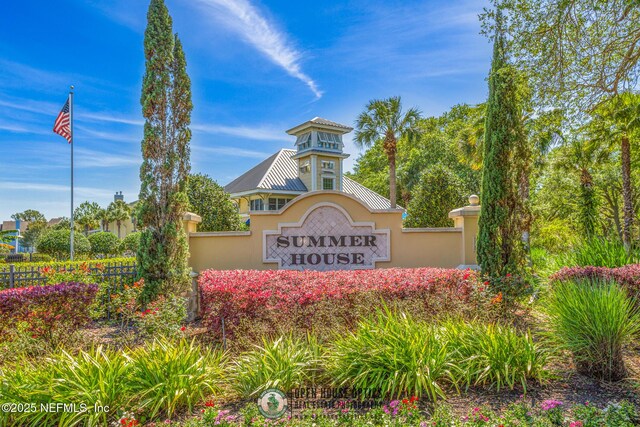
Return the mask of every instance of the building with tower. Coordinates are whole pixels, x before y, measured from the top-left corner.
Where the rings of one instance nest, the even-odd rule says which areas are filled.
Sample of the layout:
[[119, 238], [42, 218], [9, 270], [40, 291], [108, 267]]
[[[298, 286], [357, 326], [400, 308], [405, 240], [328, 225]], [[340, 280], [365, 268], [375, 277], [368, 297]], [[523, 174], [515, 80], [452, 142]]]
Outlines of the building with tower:
[[247, 220], [252, 212], [261, 211], [278, 211], [296, 197], [307, 192], [318, 191], [338, 191], [353, 195], [372, 209], [390, 209], [389, 200], [345, 176], [343, 162], [349, 155], [344, 152], [343, 136], [353, 130], [351, 127], [317, 117], [285, 131], [290, 135], [296, 137], [294, 149], [282, 149], [237, 178], [224, 187], [238, 206], [240, 215]]

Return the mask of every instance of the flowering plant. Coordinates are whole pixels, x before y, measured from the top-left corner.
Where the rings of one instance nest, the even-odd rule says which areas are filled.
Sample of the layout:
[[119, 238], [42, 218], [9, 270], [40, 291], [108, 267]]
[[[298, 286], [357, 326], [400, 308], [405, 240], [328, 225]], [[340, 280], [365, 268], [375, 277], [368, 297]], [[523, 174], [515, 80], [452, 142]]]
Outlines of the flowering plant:
[[134, 323], [137, 314], [140, 310], [139, 298], [144, 286], [144, 278], [132, 283], [126, 283], [122, 285], [115, 285], [109, 282], [101, 282], [96, 300], [96, 304], [92, 307], [92, 317], [99, 319], [108, 319], [115, 320], [121, 329], [129, 327]]
[[101, 281], [101, 274], [105, 267], [101, 264], [96, 264], [92, 266], [85, 262], [82, 262], [74, 268], [62, 266], [58, 267], [50, 266], [45, 266], [40, 268], [40, 273], [46, 279], [46, 283], [49, 284], [73, 282], [86, 283], [97, 283]]
[[550, 399], [552, 400], [546, 400], [541, 403], [541, 409], [545, 412], [547, 417], [552, 424], [557, 425], [562, 425], [564, 420], [562, 410], [563, 402], [556, 400]]
[[148, 305], [144, 311], [137, 311], [136, 316], [135, 323], [142, 333], [148, 336], [154, 336], [159, 335], [169, 337], [175, 337], [180, 336], [187, 328], [181, 327], [181, 323], [186, 319], [186, 302], [184, 298], [172, 295], [167, 297], [160, 297]]

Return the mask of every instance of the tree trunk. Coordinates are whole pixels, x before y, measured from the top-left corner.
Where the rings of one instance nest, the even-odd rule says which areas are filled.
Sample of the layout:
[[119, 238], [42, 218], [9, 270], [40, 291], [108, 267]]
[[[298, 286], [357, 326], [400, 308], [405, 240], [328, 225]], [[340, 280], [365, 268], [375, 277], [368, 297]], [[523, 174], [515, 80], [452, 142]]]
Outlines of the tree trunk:
[[391, 209], [396, 209], [396, 162], [395, 155], [391, 155], [389, 159], [390, 186], [390, 205]]
[[595, 232], [596, 226], [597, 211], [596, 206], [595, 193], [593, 187], [593, 178], [588, 169], [582, 167], [580, 177], [581, 201], [580, 205], [581, 211], [581, 222], [582, 230], [587, 237], [593, 236]]
[[384, 143], [384, 149], [387, 155], [389, 163], [389, 191], [390, 205], [391, 209], [396, 209], [396, 202], [397, 198], [396, 193], [396, 160], [397, 142], [392, 132], [387, 132]]
[[633, 220], [634, 213], [633, 208], [632, 186], [631, 179], [631, 154], [630, 143], [628, 135], [623, 135], [621, 143], [622, 182], [623, 204], [624, 221], [623, 230], [623, 242], [628, 252], [631, 248]]
[[120, 240], [121, 236], [121, 221], [117, 221], [118, 233], [118, 237]]

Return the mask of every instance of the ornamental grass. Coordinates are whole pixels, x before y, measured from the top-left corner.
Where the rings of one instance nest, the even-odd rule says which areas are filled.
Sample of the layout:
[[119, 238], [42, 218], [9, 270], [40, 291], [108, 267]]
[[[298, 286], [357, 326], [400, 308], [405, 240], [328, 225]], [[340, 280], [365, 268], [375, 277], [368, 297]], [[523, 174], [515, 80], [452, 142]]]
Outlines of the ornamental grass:
[[328, 369], [337, 385], [353, 387], [366, 394], [394, 397], [410, 396], [425, 397], [433, 401], [445, 397], [445, 388], [456, 382], [450, 359], [450, 349], [436, 326], [416, 321], [405, 314], [395, 315], [388, 310], [381, 311], [375, 316], [361, 321], [355, 331], [337, 339], [329, 349]]
[[623, 378], [626, 372], [623, 356], [623, 348], [640, 334], [640, 314], [636, 301], [628, 296], [628, 292], [614, 281], [595, 278], [562, 280], [554, 283], [544, 306], [548, 316], [549, 335], [558, 347], [571, 353], [578, 371], [589, 376], [611, 381]]
[[232, 361], [229, 371], [230, 380], [233, 390], [244, 398], [252, 398], [270, 388], [276, 388], [287, 393], [295, 387], [314, 384], [320, 372], [322, 349], [314, 337], [309, 335], [306, 339], [295, 338], [289, 335], [280, 337], [274, 340], [264, 339], [261, 345], [255, 345], [253, 349], [241, 354]]
[[451, 350], [450, 356], [453, 366], [452, 370], [458, 384], [467, 388], [471, 386], [482, 386], [495, 389], [499, 391], [504, 388], [513, 389], [519, 385], [526, 393], [528, 381], [543, 382], [549, 377], [549, 372], [545, 369], [548, 359], [549, 353], [540, 343], [534, 342], [529, 331], [523, 334], [516, 331], [514, 327], [497, 324], [485, 324], [478, 322], [469, 322], [452, 321], [444, 324], [442, 329]]
[[[13, 364], [0, 367], [0, 403], [12, 403], [20, 405], [23, 410], [0, 412], [0, 426], [107, 426], [116, 421], [123, 411], [134, 414], [139, 421], [171, 418], [178, 412], [191, 411], [194, 406], [212, 394], [218, 392], [224, 369], [224, 356], [222, 352], [212, 351], [185, 340], [174, 341], [163, 339], [156, 339], [134, 350], [117, 351], [105, 349], [100, 346], [74, 354], [60, 351], [43, 360], [32, 361], [27, 358]], [[51, 411], [42, 410], [40, 404], [65, 403], [67, 407]], [[109, 410], [95, 410], [94, 404]]]

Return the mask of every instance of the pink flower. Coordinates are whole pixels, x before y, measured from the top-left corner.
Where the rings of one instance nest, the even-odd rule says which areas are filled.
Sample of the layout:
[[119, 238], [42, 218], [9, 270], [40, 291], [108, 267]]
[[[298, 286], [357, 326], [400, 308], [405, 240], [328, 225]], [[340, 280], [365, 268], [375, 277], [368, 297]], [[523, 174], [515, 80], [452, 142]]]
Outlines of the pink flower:
[[542, 410], [547, 411], [551, 410], [563, 405], [564, 404], [560, 401], [551, 399], [552, 400], [546, 400], [542, 402], [541, 406]]
[[580, 421], [575, 421], [570, 423], [569, 427], [583, 427], [583, 423]]

